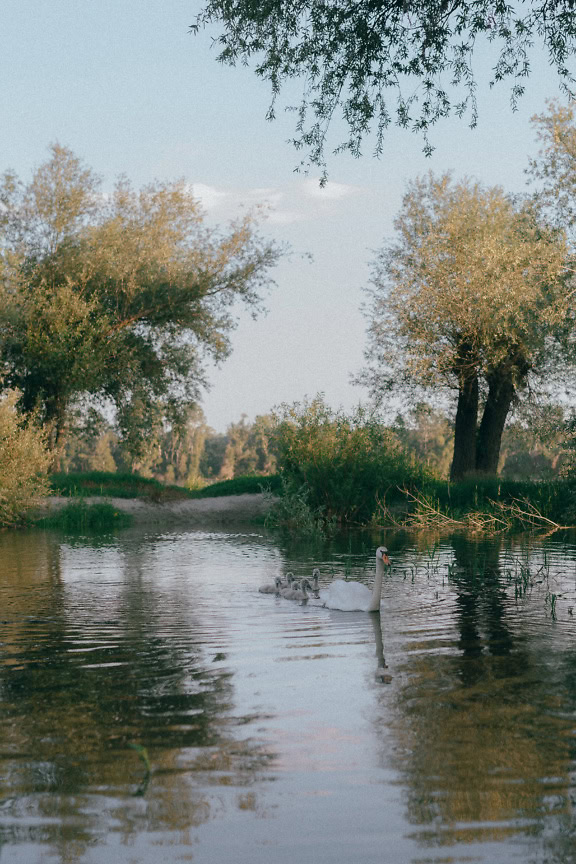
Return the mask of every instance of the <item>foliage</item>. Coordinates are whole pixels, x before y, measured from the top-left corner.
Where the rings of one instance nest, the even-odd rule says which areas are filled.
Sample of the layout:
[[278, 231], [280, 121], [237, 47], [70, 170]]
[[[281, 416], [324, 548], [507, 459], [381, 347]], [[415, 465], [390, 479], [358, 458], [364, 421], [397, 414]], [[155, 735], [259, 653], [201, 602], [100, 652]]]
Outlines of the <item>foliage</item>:
[[276, 456], [273, 443], [273, 432], [274, 422], [271, 416], [267, 415], [257, 416], [252, 424], [246, 422], [246, 415], [242, 415], [240, 422], [228, 426], [226, 437], [227, 441], [218, 476], [222, 479], [229, 479], [234, 476], [256, 473], [268, 475], [274, 472], [276, 468]]
[[558, 71], [561, 87], [566, 91], [574, 81], [567, 64], [575, 49], [576, 21], [571, 0], [560, 0], [552, 5], [542, 0], [513, 5], [479, 0], [458, 0], [453, 4], [440, 3], [361, 0], [350, 4], [335, 0], [319, 3], [290, 0], [270, 0], [264, 4], [253, 0], [207, 0], [191, 29], [194, 33], [209, 24], [221, 25], [224, 31], [218, 36], [219, 60], [229, 65], [246, 64], [256, 57], [256, 74], [271, 83], [273, 97], [268, 116], [273, 119], [276, 100], [285, 81], [298, 78], [304, 82], [301, 105], [292, 107], [297, 117], [296, 148], [306, 148], [311, 163], [324, 166], [325, 141], [332, 118], [341, 113], [348, 128], [348, 136], [336, 148], [360, 156], [362, 141], [371, 130], [376, 132], [375, 153], [382, 153], [384, 132], [392, 122], [425, 135], [425, 152], [432, 151], [425, 132], [442, 117], [469, 115], [472, 127], [477, 120], [476, 81], [473, 66], [474, 51], [481, 42], [492, 43], [495, 52], [490, 84], [510, 80], [512, 107], [525, 90], [525, 81], [531, 70], [530, 55], [538, 41], [544, 46], [552, 66]]
[[332, 411], [320, 396], [312, 401], [281, 406], [278, 412], [275, 436], [280, 471], [290, 493], [299, 496], [303, 487], [308, 494], [307, 503], [313, 512], [329, 522], [335, 520], [341, 523], [364, 522], [370, 519], [378, 500], [400, 485], [421, 481], [425, 474], [401, 448], [393, 432], [377, 418], [360, 407], [350, 417], [339, 411]]
[[322, 539], [327, 533], [326, 529], [334, 526], [327, 526], [324, 509], [320, 508], [314, 510], [310, 505], [310, 491], [307, 486], [296, 487], [289, 479], [282, 478], [281, 494], [274, 502], [266, 520], [266, 525], [281, 529], [296, 537], [303, 537], [311, 539]]
[[18, 412], [16, 406], [18, 394], [12, 392], [7, 394], [0, 401], [0, 524], [7, 525], [16, 524], [24, 518], [27, 512], [49, 490], [46, 475], [50, 464], [51, 458], [45, 444], [44, 434], [30, 422], [25, 422]]
[[118, 510], [111, 504], [103, 502], [89, 504], [81, 500], [66, 505], [54, 514], [36, 521], [36, 526], [43, 528], [56, 528], [70, 533], [87, 532], [107, 533], [118, 528], [127, 527], [131, 521], [130, 515]]
[[373, 268], [370, 323], [371, 346], [368, 357], [376, 367], [371, 381], [375, 394], [383, 389], [382, 372], [387, 370], [426, 385], [455, 385], [461, 348], [469, 345], [469, 365], [485, 374], [507, 360], [517, 365], [516, 376], [520, 378], [523, 363], [534, 369], [550, 355], [549, 339], [556, 336], [571, 309], [571, 288], [565, 277], [567, 250], [563, 235], [546, 228], [527, 207], [517, 205], [498, 187], [484, 188], [467, 180], [454, 183], [448, 174], [436, 179], [431, 173], [410, 183], [395, 223], [397, 239], [380, 249]]
[[126, 498], [146, 498], [156, 501], [183, 499], [190, 497], [186, 489], [176, 486], [167, 486], [154, 479], [127, 472], [108, 472], [92, 471], [86, 472], [59, 473], [51, 475], [50, 480], [52, 491], [56, 494], [73, 497], [96, 496]]
[[573, 246], [576, 221], [576, 143], [575, 103], [563, 105], [551, 99], [547, 104], [547, 111], [532, 118], [540, 145], [540, 149], [536, 157], [530, 160], [528, 172], [531, 182], [535, 184], [535, 201], [550, 220], [567, 231]]
[[223, 360], [230, 351], [229, 333], [234, 325], [233, 306], [239, 300], [258, 310], [261, 296], [269, 281], [268, 271], [278, 258], [278, 249], [258, 236], [253, 215], [247, 215], [224, 232], [206, 227], [202, 210], [185, 182], [154, 183], [135, 191], [125, 178], [118, 181], [109, 197], [101, 194], [99, 179], [66, 148], [54, 144], [50, 158], [26, 185], [8, 172], [0, 184], [0, 244], [0, 344], [7, 385], [20, 388], [22, 409], [37, 412], [49, 433], [52, 446], [59, 445], [72, 401], [88, 394], [115, 407], [118, 427], [129, 450], [138, 454], [150, 439], [150, 429], [160, 429], [164, 418], [178, 426], [203, 385], [205, 359]]
[[201, 488], [190, 492], [190, 496], [196, 498], [208, 498], [232, 495], [253, 494], [268, 492], [275, 494], [279, 493], [281, 489], [281, 480], [279, 475], [249, 475], [236, 477], [232, 479], [218, 482], [207, 485]]
[[[381, 402], [391, 390], [401, 387], [447, 388], [458, 392], [452, 479], [476, 469], [491, 473], [497, 469], [501, 435], [510, 406], [534, 376], [560, 377], [566, 370], [561, 361], [570, 359], [569, 330], [574, 308], [564, 233], [546, 226], [530, 206], [510, 200], [499, 187], [485, 189], [469, 181], [454, 183], [447, 174], [437, 179], [431, 174], [410, 184], [396, 223], [397, 239], [381, 248], [374, 264], [369, 315], [370, 341], [366, 356], [370, 366], [361, 378]], [[483, 417], [477, 431], [479, 388], [483, 386], [487, 392]]]
[[413, 455], [416, 461], [423, 464], [437, 476], [447, 477], [449, 471], [453, 445], [453, 426], [443, 412], [436, 410], [426, 403], [420, 402], [405, 415], [398, 414], [394, 421], [392, 428], [400, 443], [407, 452]]

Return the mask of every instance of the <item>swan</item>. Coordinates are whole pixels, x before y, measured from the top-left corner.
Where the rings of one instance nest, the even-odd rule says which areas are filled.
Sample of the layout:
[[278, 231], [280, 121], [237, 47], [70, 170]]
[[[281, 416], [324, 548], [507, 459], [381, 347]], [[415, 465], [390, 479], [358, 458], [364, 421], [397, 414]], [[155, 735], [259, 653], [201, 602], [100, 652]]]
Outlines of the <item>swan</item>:
[[307, 601], [308, 599], [307, 589], [310, 590], [311, 586], [310, 582], [306, 579], [302, 579], [298, 587], [293, 590], [289, 599], [301, 601]]
[[277, 576], [275, 579], [274, 583], [266, 583], [260, 586], [258, 590], [260, 593], [275, 594], [279, 593], [282, 582], [281, 577]]
[[326, 608], [343, 611], [354, 611], [379, 612], [380, 605], [382, 581], [385, 567], [391, 564], [386, 547], [382, 546], [376, 549], [376, 559], [375, 580], [372, 590], [362, 583], [337, 579], [332, 582], [329, 587], [319, 591], [321, 603]]
[[281, 596], [287, 599], [291, 599], [291, 593], [295, 590], [296, 586], [295, 581], [295, 577], [293, 573], [290, 572], [286, 574], [286, 581], [281, 584], [279, 592]]

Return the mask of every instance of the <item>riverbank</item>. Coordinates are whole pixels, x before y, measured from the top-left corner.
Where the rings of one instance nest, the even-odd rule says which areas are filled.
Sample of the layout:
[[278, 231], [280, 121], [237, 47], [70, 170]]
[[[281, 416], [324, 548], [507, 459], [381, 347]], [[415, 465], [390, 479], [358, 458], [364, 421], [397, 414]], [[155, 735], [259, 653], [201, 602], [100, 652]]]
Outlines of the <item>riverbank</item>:
[[[120, 512], [129, 515], [134, 523], [142, 525], [176, 524], [180, 525], [217, 524], [228, 525], [232, 524], [261, 523], [269, 512], [274, 500], [271, 495], [260, 493], [204, 498], [172, 500], [157, 502], [141, 498], [99, 497], [88, 497], [81, 499], [88, 505], [105, 502], [111, 505]], [[74, 500], [67, 496], [52, 496], [43, 501], [36, 514], [36, 519], [54, 515]]]

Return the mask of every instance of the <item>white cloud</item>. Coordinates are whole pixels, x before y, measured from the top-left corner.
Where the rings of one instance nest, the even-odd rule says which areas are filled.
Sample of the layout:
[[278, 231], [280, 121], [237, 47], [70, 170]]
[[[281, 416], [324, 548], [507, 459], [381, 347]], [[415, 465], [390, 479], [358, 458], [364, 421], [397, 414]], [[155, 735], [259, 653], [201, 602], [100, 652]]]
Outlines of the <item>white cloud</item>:
[[201, 183], [193, 183], [190, 188], [194, 197], [200, 201], [205, 210], [210, 211], [218, 208], [229, 197], [229, 193], [218, 189], [216, 187]]
[[358, 187], [348, 184], [342, 184], [328, 181], [324, 186], [320, 186], [319, 180], [310, 178], [303, 181], [301, 185], [305, 195], [320, 201], [333, 201], [340, 200], [351, 195], [356, 194], [360, 191]]
[[292, 224], [296, 222], [302, 221], [308, 218], [306, 213], [293, 209], [271, 209], [268, 215], [268, 221], [273, 224], [283, 225]]

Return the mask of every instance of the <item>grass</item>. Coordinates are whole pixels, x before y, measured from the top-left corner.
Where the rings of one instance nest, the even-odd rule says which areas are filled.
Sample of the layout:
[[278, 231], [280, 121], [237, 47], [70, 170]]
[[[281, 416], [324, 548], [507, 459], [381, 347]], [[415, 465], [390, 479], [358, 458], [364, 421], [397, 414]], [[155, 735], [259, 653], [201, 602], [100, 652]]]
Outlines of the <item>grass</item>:
[[34, 525], [41, 528], [55, 528], [71, 533], [87, 532], [102, 533], [107, 533], [118, 528], [127, 527], [131, 522], [131, 516], [118, 510], [111, 504], [104, 502], [89, 504], [82, 500], [71, 502], [55, 513], [37, 520]]
[[281, 488], [281, 480], [279, 475], [270, 475], [266, 476], [258, 475], [246, 475], [229, 480], [217, 482], [204, 487], [201, 489], [189, 492], [189, 496], [195, 498], [206, 498], [232, 495], [251, 494], [257, 494], [263, 491], [268, 491], [279, 495]]
[[92, 496], [147, 499], [157, 502], [195, 498], [205, 498], [252, 493], [261, 493], [263, 489], [277, 492], [281, 486], [280, 479], [277, 475], [268, 476], [250, 475], [212, 484], [196, 490], [189, 490], [180, 486], [167, 486], [154, 479], [127, 472], [92, 472], [61, 473], [50, 476], [51, 488], [54, 494], [72, 497], [87, 497]]
[[127, 498], [145, 498], [155, 501], [175, 500], [189, 498], [190, 494], [185, 488], [177, 486], [167, 486], [156, 480], [128, 472], [108, 472], [92, 471], [88, 472], [63, 473], [55, 474], [50, 477], [52, 491], [56, 494], [73, 497], [84, 497], [93, 496]]
[[431, 528], [451, 531], [464, 529], [473, 532], [495, 533], [500, 531], [534, 529], [556, 530], [576, 524], [576, 487], [573, 481], [562, 480], [552, 481], [518, 481], [504, 480], [497, 477], [470, 478], [458, 483], [428, 480], [417, 489], [406, 488], [401, 491], [404, 501], [403, 514], [394, 516], [384, 502], [380, 503], [379, 511], [374, 515], [373, 523], [391, 523], [414, 529]]

